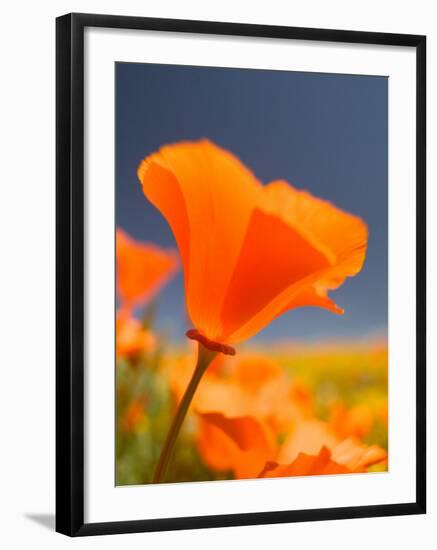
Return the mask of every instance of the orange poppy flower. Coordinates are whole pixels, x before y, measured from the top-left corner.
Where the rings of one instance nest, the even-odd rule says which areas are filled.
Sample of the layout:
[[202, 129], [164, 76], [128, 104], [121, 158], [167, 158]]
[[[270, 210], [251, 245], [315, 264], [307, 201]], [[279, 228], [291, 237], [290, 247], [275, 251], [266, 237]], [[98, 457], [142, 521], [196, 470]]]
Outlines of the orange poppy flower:
[[116, 233], [117, 294], [122, 304], [122, 308], [128, 311], [137, 306], [143, 304], [156, 294], [176, 271], [178, 264], [177, 256], [174, 250], [164, 250], [153, 244], [136, 241], [118, 227]]
[[309, 475], [339, 473], [366, 472], [370, 466], [384, 462], [387, 457], [386, 451], [376, 445], [368, 446], [355, 439], [349, 438], [342, 441], [335, 437], [324, 422], [315, 419], [297, 423], [293, 434], [281, 445], [275, 438], [269, 426], [255, 417], [233, 417], [217, 413], [200, 413], [201, 423], [197, 441], [199, 452], [203, 460], [211, 469], [219, 471], [232, 471], [237, 479], [253, 477], [279, 477], [297, 475]]
[[381, 463], [387, 459], [387, 454], [385, 450], [376, 445], [367, 445], [363, 443], [355, 437], [350, 437], [343, 439], [339, 438], [331, 429], [328, 423], [322, 421], [317, 419], [309, 419], [297, 424], [295, 428], [283, 444], [278, 455], [278, 462], [285, 464], [291, 463], [301, 452], [313, 455], [319, 453], [322, 447], [327, 447], [331, 453], [334, 461], [347, 467], [353, 471], [366, 471], [367, 468], [375, 464]]
[[123, 313], [118, 313], [116, 321], [116, 358], [127, 357], [132, 357], [143, 352], [150, 352], [154, 350], [156, 346], [156, 339], [153, 333], [142, 326], [140, 321]]
[[168, 222], [174, 234], [183, 264], [187, 308], [195, 329], [187, 334], [213, 350], [233, 354], [231, 346], [256, 334], [274, 319], [289, 309], [302, 306], [318, 306], [337, 313], [343, 312], [327, 295], [328, 291], [338, 288], [348, 276], [356, 275], [364, 263], [368, 230], [362, 220], [283, 181], [276, 181], [264, 186], [256, 178], [235, 156], [207, 140], [184, 142], [165, 146], [142, 161], [138, 169], [138, 175], [145, 195], [161, 212]]

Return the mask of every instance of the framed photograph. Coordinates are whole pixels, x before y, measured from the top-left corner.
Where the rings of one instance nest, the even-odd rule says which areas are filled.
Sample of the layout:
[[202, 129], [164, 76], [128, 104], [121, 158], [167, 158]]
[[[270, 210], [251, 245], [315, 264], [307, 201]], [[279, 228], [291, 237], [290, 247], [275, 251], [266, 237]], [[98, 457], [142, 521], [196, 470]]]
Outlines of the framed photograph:
[[425, 144], [426, 63], [425, 36], [69, 13], [57, 19], [57, 408], [56, 528], [60, 533], [75, 536], [425, 513]]

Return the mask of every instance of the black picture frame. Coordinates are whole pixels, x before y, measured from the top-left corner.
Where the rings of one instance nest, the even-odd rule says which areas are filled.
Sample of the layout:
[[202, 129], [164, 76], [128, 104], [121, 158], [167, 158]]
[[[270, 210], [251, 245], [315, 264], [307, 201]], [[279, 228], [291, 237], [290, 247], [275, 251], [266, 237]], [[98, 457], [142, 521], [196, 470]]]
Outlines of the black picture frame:
[[[77, 536], [233, 526], [416, 514], [426, 513], [426, 505], [426, 261], [426, 36], [243, 24], [73, 13], [56, 19], [56, 210], [56, 413], [56, 531], [71, 536]], [[223, 35], [401, 46], [415, 49], [417, 65], [416, 84], [416, 195], [417, 199], [416, 284], [416, 438], [416, 501], [403, 503], [319, 509], [169, 518], [99, 523], [84, 523], [84, 31], [85, 27], [98, 27]]]

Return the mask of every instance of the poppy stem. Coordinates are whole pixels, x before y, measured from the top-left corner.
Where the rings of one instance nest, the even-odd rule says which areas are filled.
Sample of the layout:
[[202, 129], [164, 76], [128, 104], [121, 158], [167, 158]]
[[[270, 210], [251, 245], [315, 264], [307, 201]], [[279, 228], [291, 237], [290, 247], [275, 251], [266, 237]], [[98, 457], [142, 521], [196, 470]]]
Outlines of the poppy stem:
[[179, 405], [167, 436], [157, 465], [153, 477], [152, 483], [160, 483], [165, 475], [167, 467], [173, 453], [175, 444], [182, 425], [188, 411], [190, 405], [199, 383], [203, 375], [218, 352], [209, 350], [199, 342], [197, 363], [191, 379]]

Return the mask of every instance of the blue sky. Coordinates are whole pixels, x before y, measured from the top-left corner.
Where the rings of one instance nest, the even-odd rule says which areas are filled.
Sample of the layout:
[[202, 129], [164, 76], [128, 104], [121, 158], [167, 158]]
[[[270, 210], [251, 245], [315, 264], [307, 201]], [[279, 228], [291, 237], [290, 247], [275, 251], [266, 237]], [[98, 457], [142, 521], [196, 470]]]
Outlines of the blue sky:
[[[286, 313], [254, 338], [259, 342], [289, 339], [304, 340], [362, 338], [387, 332], [387, 222], [388, 80], [383, 77], [163, 65], [118, 63], [116, 69], [116, 223], [134, 237], [168, 247], [174, 245], [174, 239], [164, 217], [144, 198], [135, 172], [140, 160], [164, 144], [207, 137], [237, 155], [264, 184], [274, 179], [284, 179], [363, 218], [369, 226], [368, 254], [363, 271], [330, 295], [347, 311], [342, 317], [317, 308], [303, 308]], [[181, 340], [188, 325], [185, 311], [182, 274], [179, 274], [158, 297], [158, 325], [176, 341]]]

